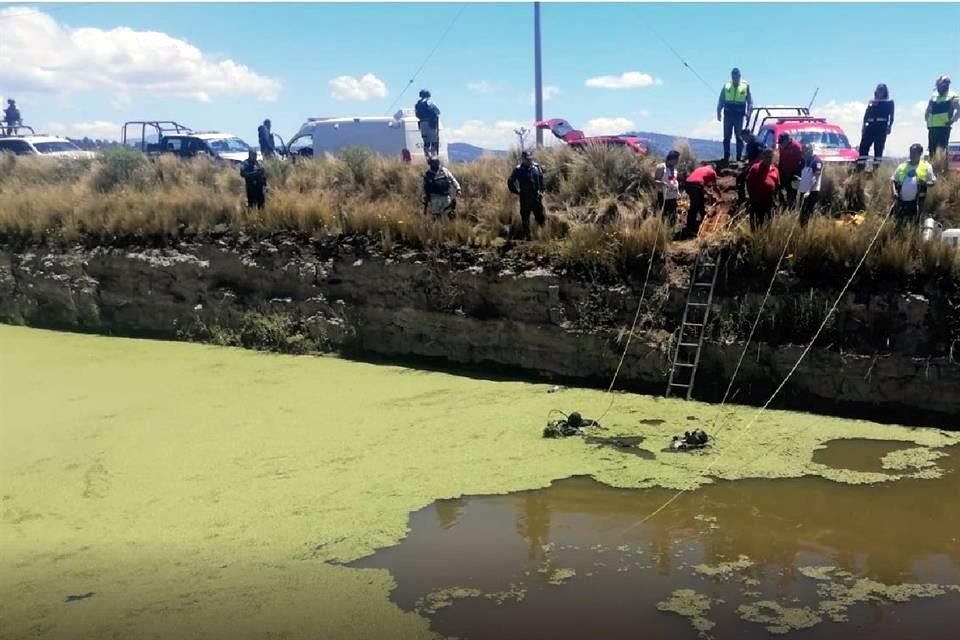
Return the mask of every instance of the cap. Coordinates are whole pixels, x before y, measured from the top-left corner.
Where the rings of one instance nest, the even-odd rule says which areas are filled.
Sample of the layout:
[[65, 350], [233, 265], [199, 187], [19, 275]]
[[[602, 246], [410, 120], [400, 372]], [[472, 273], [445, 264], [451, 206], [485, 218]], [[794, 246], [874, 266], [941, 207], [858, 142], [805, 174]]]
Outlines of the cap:
[[731, 70], [731, 74], [741, 75], [740, 74], [740, 69], [736, 67], [735, 67]]
[[936, 86], [946, 83], [946, 84], [950, 84], [951, 80], [950, 76], [946, 75], [940, 75], [937, 79], [935, 83]]
[[428, 165], [432, 167], [433, 166], [439, 166], [440, 162], [439, 158], [434, 157], [430, 157], [429, 159], [428, 157]]
[[918, 143], [914, 143], [910, 148], [910, 153], [913, 153], [915, 151], [922, 153], [924, 150], [924, 146]]
[[531, 159], [533, 155], [531, 151], [525, 150], [521, 152], [521, 158], [526, 159]]

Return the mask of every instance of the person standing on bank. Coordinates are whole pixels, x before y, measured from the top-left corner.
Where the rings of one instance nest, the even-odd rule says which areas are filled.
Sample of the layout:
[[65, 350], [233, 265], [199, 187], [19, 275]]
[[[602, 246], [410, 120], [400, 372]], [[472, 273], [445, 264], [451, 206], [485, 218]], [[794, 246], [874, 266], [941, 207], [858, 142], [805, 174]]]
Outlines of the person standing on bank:
[[796, 203], [797, 190], [803, 165], [803, 154], [801, 145], [786, 133], [781, 133], [778, 139], [778, 170], [782, 186], [781, 196], [785, 208], [793, 208]]
[[666, 155], [665, 162], [657, 166], [654, 175], [654, 182], [658, 186], [656, 208], [668, 222], [677, 214], [677, 202], [679, 195], [679, 185], [677, 171], [677, 165], [681, 154], [676, 150], [672, 150]]
[[891, 177], [891, 192], [896, 200], [894, 212], [898, 226], [902, 227], [910, 225], [919, 226], [928, 186], [936, 183], [936, 178], [933, 168], [930, 163], [922, 159], [923, 147], [919, 144], [912, 144], [909, 150], [909, 161], [900, 164]]
[[418, 125], [422, 137], [425, 155], [429, 158], [435, 156], [439, 153], [439, 121], [440, 111], [438, 107], [430, 101], [431, 93], [423, 88], [419, 93], [419, 99], [415, 106], [415, 114], [418, 119]]
[[861, 170], [865, 168], [871, 146], [873, 146], [874, 156], [874, 168], [878, 167], [882, 158], [887, 136], [892, 132], [895, 108], [894, 102], [889, 96], [888, 86], [882, 83], [876, 86], [873, 100], [869, 102], [864, 114], [857, 167]]
[[424, 213], [436, 218], [446, 215], [452, 218], [456, 208], [456, 201], [455, 196], [461, 194], [461, 187], [455, 177], [447, 168], [442, 166], [439, 158], [429, 158], [428, 163], [428, 168], [423, 177], [423, 191]]
[[823, 161], [815, 155], [813, 147], [810, 143], [805, 143], [802, 148], [803, 160], [803, 165], [800, 176], [799, 189], [799, 195], [801, 200], [800, 209], [800, 224], [805, 226], [814, 212], [819, 200], [822, 182]]
[[254, 150], [249, 150], [248, 159], [243, 162], [240, 167], [240, 175], [245, 181], [247, 199], [249, 208], [263, 209], [265, 203], [265, 193], [267, 181], [265, 171], [263, 165], [257, 160], [257, 152]]
[[686, 224], [679, 239], [683, 240], [698, 237], [700, 226], [706, 214], [706, 191], [708, 187], [713, 187], [713, 196], [719, 200], [719, 193], [717, 189], [718, 174], [712, 165], [707, 164], [692, 171], [686, 179], [684, 188], [690, 200], [690, 204]]
[[723, 122], [723, 139], [724, 163], [729, 162], [731, 137], [736, 136], [736, 158], [738, 162], [741, 158], [743, 151], [743, 143], [742, 132], [744, 125], [748, 120], [753, 104], [749, 86], [747, 82], [741, 79], [741, 73], [737, 67], [731, 70], [731, 80], [725, 84], [721, 90], [717, 105], [717, 120]]
[[521, 161], [512, 172], [508, 179], [508, 188], [511, 193], [519, 196], [520, 204], [520, 214], [524, 238], [530, 240], [530, 229], [529, 220], [531, 213], [542, 228], [546, 221], [543, 203], [544, 183], [544, 176], [541, 166], [533, 161], [531, 151], [523, 151], [521, 155]]
[[258, 140], [261, 154], [266, 159], [275, 156], [275, 147], [271, 130], [271, 123], [270, 119], [265, 119], [262, 124], [258, 128]]
[[956, 92], [950, 91], [951, 77], [944, 75], [940, 75], [935, 82], [936, 91], [931, 97], [927, 106], [925, 116], [928, 129], [928, 156], [932, 161], [940, 149], [946, 152], [949, 143], [951, 127], [960, 117], [960, 97]]
[[752, 231], [756, 231], [770, 220], [780, 186], [780, 179], [777, 167], [773, 165], [773, 149], [766, 148], [762, 151], [761, 160], [750, 167], [746, 177], [746, 187], [749, 199], [749, 212]]

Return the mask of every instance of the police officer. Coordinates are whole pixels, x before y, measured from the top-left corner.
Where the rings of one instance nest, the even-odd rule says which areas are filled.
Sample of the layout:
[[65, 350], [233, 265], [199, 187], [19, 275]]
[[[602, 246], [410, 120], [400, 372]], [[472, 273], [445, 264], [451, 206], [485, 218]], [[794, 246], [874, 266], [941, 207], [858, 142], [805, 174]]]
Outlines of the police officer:
[[936, 180], [933, 168], [928, 162], [922, 160], [923, 148], [921, 144], [913, 144], [909, 151], [909, 161], [900, 164], [891, 177], [891, 192], [896, 200], [894, 212], [898, 226], [919, 225], [924, 202], [928, 185], [933, 184]]
[[724, 161], [728, 163], [730, 156], [730, 144], [732, 135], [736, 137], [736, 158], [738, 162], [741, 158], [743, 149], [742, 129], [752, 110], [753, 102], [748, 83], [741, 79], [741, 73], [737, 67], [731, 70], [731, 80], [725, 84], [721, 90], [717, 106], [717, 120], [723, 122], [723, 137]]
[[267, 182], [264, 167], [258, 160], [256, 151], [250, 150], [247, 160], [242, 163], [240, 169], [240, 174], [245, 180], [248, 207], [260, 209], [265, 205], [265, 191]]
[[520, 213], [524, 239], [530, 239], [529, 217], [532, 213], [541, 228], [545, 223], [545, 214], [542, 199], [544, 191], [544, 178], [541, 166], [533, 161], [531, 151], [523, 151], [521, 155], [521, 162], [515, 168], [508, 179], [508, 188], [511, 193], [519, 196], [520, 204]]
[[258, 128], [258, 139], [261, 153], [264, 158], [269, 158], [275, 156], [275, 147], [271, 130], [271, 123], [270, 119], [265, 119], [262, 124]]
[[888, 86], [882, 83], [876, 86], [873, 99], [869, 102], [864, 114], [862, 127], [861, 140], [859, 148], [858, 169], [865, 168], [868, 158], [868, 153], [872, 145], [874, 152], [874, 170], [878, 167], [882, 158], [887, 136], [891, 133], [895, 114], [895, 102], [890, 98]]
[[419, 93], [419, 99], [415, 106], [415, 114], [418, 119], [418, 125], [421, 132], [425, 154], [429, 157], [437, 155], [439, 151], [439, 122], [440, 110], [436, 105], [430, 102], [431, 95], [428, 90], [422, 89]]
[[938, 77], [935, 84], [936, 88], [928, 103], [925, 115], [928, 131], [928, 152], [931, 159], [935, 157], [938, 150], [942, 149], [946, 151], [949, 142], [951, 127], [960, 117], [960, 97], [956, 92], [950, 91], [951, 80], [949, 76], [942, 75]]
[[460, 185], [452, 173], [445, 167], [441, 166], [440, 160], [436, 157], [428, 159], [428, 168], [423, 177], [423, 193], [424, 213], [436, 217], [446, 214], [452, 218], [456, 207], [456, 201], [451, 192], [458, 196], [461, 192]]
[[14, 127], [20, 126], [22, 124], [21, 115], [17, 107], [14, 99], [7, 99], [8, 104], [4, 111], [4, 120], [7, 126], [6, 134], [13, 135], [15, 131]]

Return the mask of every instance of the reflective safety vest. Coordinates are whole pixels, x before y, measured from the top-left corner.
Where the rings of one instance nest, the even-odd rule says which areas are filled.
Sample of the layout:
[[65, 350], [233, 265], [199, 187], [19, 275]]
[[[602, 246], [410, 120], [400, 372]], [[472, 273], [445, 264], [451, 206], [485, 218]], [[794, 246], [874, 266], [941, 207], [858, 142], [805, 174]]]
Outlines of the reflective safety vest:
[[[919, 164], [915, 167], [916, 175], [918, 182], [925, 184], [927, 181], [931, 167], [929, 163], [921, 160]], [[907, 178], [912, 166], [907, 161], [899, 165], [896, 176], [896, 182], [901, 185]]]
[[927, 128], [950, 127], [951, 110], [956, 107], [956, 103], [960, 98], [956, 92], [950, 91], [944, 97], [938, 93], [934, 93], [930, 100], [929, 106], [930, 114], [927, 119]]
[[724, 86], [724, 99], [726, 104], [734, 104], [741, 105], [746, 104], [748, 92], [748, 82], [741, 80], [738, 86], [734, 86], [732, 82], [727, 82]]

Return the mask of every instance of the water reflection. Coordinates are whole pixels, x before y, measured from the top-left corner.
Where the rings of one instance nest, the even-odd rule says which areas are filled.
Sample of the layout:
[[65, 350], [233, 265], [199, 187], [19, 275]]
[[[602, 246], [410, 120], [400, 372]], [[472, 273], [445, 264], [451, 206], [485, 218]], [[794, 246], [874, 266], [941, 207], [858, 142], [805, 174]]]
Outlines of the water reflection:
[[[417, 600], [432, 592], [460, 585], [494, 593], [519, 584], [527, 591], [523, 601], [500, 604], [485, 598], [461, 599], [431, 616], [433, 628], [444, 634], [472, 638], [530, 638], [635, 637], [641, 627], [651, 637], [697, 637], [685, 618], [657, 611], [656, 605], [678, 588], [690, 588], [725, 601], [709, 614], [717, 624], [713, 637], [766, 638], [765, 627], [739, 619], [736, 606], [758, 600], [775, 600], [783, 606], [818, 608], [817, 582], [801, 573], [801, 567], [830, 566], [886, 584], [913, 583], [960, 584], [960, 456], [955, 452], [938, 463], [947, 473], [938, 480], [907, 480], [872, 486], [848, 486], [813, 477], [793, 480], [720, 482], [688, 494], [639, 527], [637, 522], [662, 504], [672, 493], [658, 490], [618, 491], [584, 478], [564, 480], [544, 490], [443, 501], [411, 516], [411, 534], [402, 542], [353, 565], [389, 568], [399, 585], [392, 597], [402, 608], [413, 609]], [[841, 625], [827, 621], [802, 632], [804, 638], [864, 637], [879, 638], [954, 638], [944, 630], [960, 623], [960, 593], [906, 603], [872, 602], [851, 608], [848, 623]], [[745, 555], [754, 564], [718, 575], [703, 575], [694, 567], [734, 561]], [[552, 569], [569, 568], [576, 575], [561, 585], [549, 582]], [[869, 457], [878, 452], [867, 446]]]

